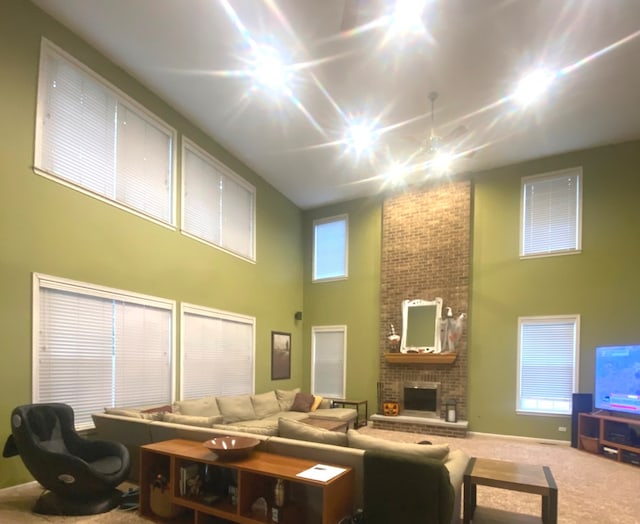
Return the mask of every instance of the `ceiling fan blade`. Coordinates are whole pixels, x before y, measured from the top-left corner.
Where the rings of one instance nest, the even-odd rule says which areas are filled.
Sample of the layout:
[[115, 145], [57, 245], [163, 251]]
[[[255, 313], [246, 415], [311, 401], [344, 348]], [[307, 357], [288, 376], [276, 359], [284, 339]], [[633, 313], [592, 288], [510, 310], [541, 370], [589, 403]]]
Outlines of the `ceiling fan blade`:
[[460, 138], [469, 132], [468, 128], [464, 125], [460, 125], [455, 128], [449, 133], [445, 136], [441, 138], [442, 143], [446, 143], [454, 141]]
[[357, 26], [358, 17], [360, 8], [360, 0], [345, 0], [342, 19], [341, 28], [342, 32], [348, 31], [352, 29]]

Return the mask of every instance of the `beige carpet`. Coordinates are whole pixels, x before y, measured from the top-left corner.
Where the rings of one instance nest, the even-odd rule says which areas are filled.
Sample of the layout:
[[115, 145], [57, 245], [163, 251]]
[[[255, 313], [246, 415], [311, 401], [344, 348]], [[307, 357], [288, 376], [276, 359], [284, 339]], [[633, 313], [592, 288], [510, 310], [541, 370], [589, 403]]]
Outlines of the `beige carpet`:
[[[427, 439], [435, 443], [449, 442], [451, 448], [461, 448], [471, 456], [484, 457], [550, 466], [559, 489], [559, 524], [640, 524], [640, 468], [625, 464], [621, 464], [562, 445], [540, 443], [530, 440], [510, 439], [476, 435], [461, 439], [379, 430], [368, 427], [359, 430], [364, 433], [405, 442], [417, 442]], [[102, 515], [87, 517], [57, 517], [32, 514], [29, 510], [42, 490], [36, 483], [0, 490], [0, 523], [22, 524], [31, 523], [55, 523], [130, 524], [149, 523], [134, 512], [117, 510]], [[528, 524], [540, 521], [540, 497], [493, 488], [478, 486], [478, 510], [473, 524]], [[519, 517], [512, 512], [524, 514]]]

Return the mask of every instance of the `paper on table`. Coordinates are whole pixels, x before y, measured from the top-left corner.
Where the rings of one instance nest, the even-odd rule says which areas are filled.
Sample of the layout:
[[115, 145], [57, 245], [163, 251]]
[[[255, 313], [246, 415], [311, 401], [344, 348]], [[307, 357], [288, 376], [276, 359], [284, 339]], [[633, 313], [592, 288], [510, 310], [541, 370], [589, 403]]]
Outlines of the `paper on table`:
[[297, 474], [296, 476], [313, 480], [323, 481], [327, 481], [347, 470], [343, 468], [321, 464], [318, 464]]

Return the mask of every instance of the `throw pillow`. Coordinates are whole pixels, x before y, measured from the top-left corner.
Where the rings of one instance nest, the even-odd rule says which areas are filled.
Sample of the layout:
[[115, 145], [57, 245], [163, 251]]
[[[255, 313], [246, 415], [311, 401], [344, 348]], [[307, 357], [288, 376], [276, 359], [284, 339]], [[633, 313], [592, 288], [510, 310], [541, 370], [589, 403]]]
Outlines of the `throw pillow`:
[[350, 429], [347, 434], [349, 447], [367, 450], [389, 451], [408, 458], [426, 457], [445, 461], [449, 452], [449, 447], [447, 444], [435, 445], [422, 445], [418, 444], [397, 442], [362, 434], [356, 430]]
[[254, 395], [251, 398], [256, 417], [261, 419], [280, 412], [280, 406], [274, 391], [270, 391], [265, 393]]
[[305, 412], [309, 412], [314, 401], [314, 397], [312, 394], [299, 392], [294, 398], [294, 401], [290, 409], [292, 411]]
[[328, 444], [346, 447], [348, 443], [347, 435], [344, 433], [332, 431], [322, 428], [312, 426], [300, 421], [283, 418], [278, 419], [278, 434], [280, 437], [319, 443]]
[[280, 407], [280, 411], [289, 411], [293, 403], [296, 393], [300, 392], [300, 388], [296, 388], [291, 390], [283, 390], [277, 389], [275, 390], [276, 394]]
[[321, 403], [323, 399], [323, 397], [321, 396], [316, 396], [318, 395], [314, 396], [314, 400], [310, 409], [312, 412], [317, 410]]
[[226, 424], [244, 420], [251, 420], [257, 418], [249, 395], [233, 395], [235, 396], [221, 397], [217, 398], [218, 405], [220, 412], [223, 416]]
[[210, 428], [215, 424], [221, 423], [223, 419], [221, 415], [209, 417], [184, 415], [165, 412], [162, 420], [165, 422]]
[[173, 403], [172, 410], [173, 413], [196, 416], [216, 416], [221, 414], [218, 408], [215, 396], [208, 396], [198, 399], [192, 399], [177, 401]]

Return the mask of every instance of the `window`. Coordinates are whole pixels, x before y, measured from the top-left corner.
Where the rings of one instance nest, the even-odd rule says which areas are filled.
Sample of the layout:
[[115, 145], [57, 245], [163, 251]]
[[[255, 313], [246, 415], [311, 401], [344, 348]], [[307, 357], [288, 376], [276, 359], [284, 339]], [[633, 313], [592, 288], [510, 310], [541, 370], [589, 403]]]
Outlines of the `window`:
[[254, 368], [255, 322], [254, 318], [214, 310], [192, 305], [182, 304], [182, 331], [181, 399], [198, 398], [205, 396], [224, 396], [242, 394], [252, 394], [254, 390]]
[[312, 381], [311, 388], [313, 394], [326, 397], [344, 398], [345, 394], [346, 358], [346, 326], [325, 326], [321, 327], [312, 327]]
[[579, 340], [579, 315], [570, 316], [528, 317], [519, 318], [518, 369], [517, 411], [523, 413], [558, 414], [571, 414], [572, 395], [576, 389], [578, 372], [577, 368]]
[[168, 224], [174, 224], [173, 187], [173, 145], [175, 132], [121, 92], [48, 41], [43, 39], [41, 49], [36, 126], [35, 167], [39, 173], [143, 216]]
[[522, 178], [521, 229], [521, 257], [573, 253], [579, 252], [581, 248], [581, 202], [582, 168], [573, 168], [565, 170], [531, 177]]
[[34, 274], [33, 402], [64, 402], [74, 408], [76, 428], [92, 427], [91, 413], [100, 412], [106, 407], [126, 407], [172, 403], [173, 322], [175, 305], [172, 301], [42, 275]]
[[348, 277], [348, 219], [347, 215], [338, 216], [314, 221], [314, 242], [313, 265], [313, 280], [328, 280]]
[[209, 155], [185, 139], [183, 147], [183, 210], [182, 229], [184, 233], [234, 253], [250, 260], [255, 260], [255, 188]]

